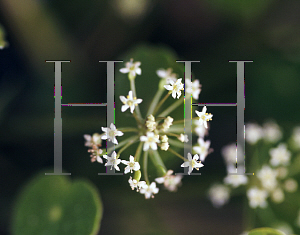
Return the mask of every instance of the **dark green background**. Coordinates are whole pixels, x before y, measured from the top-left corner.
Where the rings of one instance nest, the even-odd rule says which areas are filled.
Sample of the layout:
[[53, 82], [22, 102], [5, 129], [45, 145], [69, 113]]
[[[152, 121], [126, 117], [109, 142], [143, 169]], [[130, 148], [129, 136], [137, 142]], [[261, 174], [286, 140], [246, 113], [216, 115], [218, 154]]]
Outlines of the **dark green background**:
[[[270, 118], [277, 121], [285, 130], [284, 138], [288, 136], [292, 127], [299, 123], [300, 57], [300, 41], [299, 18], [300, 2], [295, 0], [243, 1], [235, 0], [221, 1], [179, 0], [149, 1], [151, 7], [143, 17], [135, 19], [124, 18], [115, 10], [113, 1], [38, 1], [0, 0], [0, 21], [6, 30], [9, 47], [0, 51], [0, 162], [1, 185], [0, 212], [0, 234], [8, 234], [13, 203], [22, 186], [29, 178], [42, 169], [53, 166], [53, 127], [54, 109], [53, 88], [54, 80], [53, 65], [44, 60], [73, 60], [63, 66], [63, 103], [106, 102], [106, 65], [97, 61], [110, 60], [127, 60], [138, 45], [143, 45], [154, 49], [164, 47], [173, 52], [177, 60], [201, 60], [191, 66], [193, 73], [203, 86], [199, 102], [236, 103], [236, 65], [227, 60], [254, 60], [245, 66], [246, 101], [245, 122], [254, 121], [260, 124]], [[231, 198], [231, 203], [219, 210], [214, 209], [205, 196], [208, 186], [216, 180], [221, 181], [226, 172], [220, 153], [221, 147], [235, 140], [235, 121], [236, 115], [234, 107], [209, 107], [209, 112], [214, 114], [209, 137], [215, 150], [206, 160], [201, 176], [185, 177], [177, 193], [169, 193], [161, 188], [154, 200], [145, 200], [144, 196], [130, 190], [127, 176], [98, 176], [97, 172], [104, 172], [103, 166], [91, 163], [84, 143], [83, 134], [101, 133], [101, 126], [106, 126], [105, 107], [66, 107], [62, 109], [63, 125], [63, 168], [74, 177], [87, 177], [100, 189], [104, 206], [103, 222], [99, 234], [238, 234], [242, 232], [242, 198]], [[144, 79], [151, 84], [157, 84], [158, 80], [154, 69], [152, 74], [144, 74], [136, 79]], [[143, 62], [141, 68], [154, 62], [151, 57]], [[137, 93], [145, 88], [141, 82], [137, 87]], [[176, 171], [182, 170], [179, 166]]]

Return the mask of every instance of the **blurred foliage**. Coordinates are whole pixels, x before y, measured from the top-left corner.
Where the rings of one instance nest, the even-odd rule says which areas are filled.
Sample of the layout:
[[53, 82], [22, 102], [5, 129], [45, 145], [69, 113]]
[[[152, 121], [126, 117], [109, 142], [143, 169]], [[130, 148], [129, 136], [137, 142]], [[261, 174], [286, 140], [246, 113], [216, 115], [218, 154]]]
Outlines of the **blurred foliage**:
[[278, 230], [270, 228], [259, 228], [252, 230], [247, 234], [250, 235], [285, 235], [284, 233]]
[[31, 180], [23, 189], [19, 196], [15, 205], [15, 212], [12, 225], [12, 234], [16, 235], [23, 234], [33, 235], [48, 234], [92, 235], [96, 235], [100, 228], [100, 224], [102, 217], [103, 209], [100, 195], [95, 187], [89, 182], [85, 180], [76, 180], [72, 182], [65, 176], [48, 176], [41, 172]]

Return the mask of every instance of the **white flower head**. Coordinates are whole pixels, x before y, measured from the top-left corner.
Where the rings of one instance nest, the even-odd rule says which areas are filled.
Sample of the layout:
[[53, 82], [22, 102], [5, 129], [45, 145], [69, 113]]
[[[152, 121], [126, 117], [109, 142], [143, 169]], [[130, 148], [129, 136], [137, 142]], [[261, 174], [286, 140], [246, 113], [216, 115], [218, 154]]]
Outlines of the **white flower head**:
[[272, 198], [273, 202], [278, 203], [280, 203], [284, 201], [284, 197], [285, 197], [283, 192], [281, 188], [277, 188], [272, 192], [271, 196], [271, 200]]
[[178, 79], [175, 83], [174, 81], [170, 81], [170, 85], [164, 85], [164, 87], [172, 93], [172, 96], [175, 100], [176, 97], [176, 93], [177, 94], [177, 98], [178, 100], [181, 95], [181, 91], [184, 90], [184, 86], [181, 82], [182, 78]]
[[95, 162], [96, 161], [100, 163], [103, 163], [103, 161], [101, 157], [100, 156], [103, 152], [103, 150], [98, 148], [98, 146], [97, 145], [93, 145], [91, 149], [88, 150], [88, 152], [92, 154], [90, 155], [91, 159], [91, 162]]
[[118, 131], [113, 123], [112, 122], [109, 129], [108, 127], [106, 128], [102, 127], [102, 131], [106, 133], [100, 138], [105, 139], [107, 139], [111, 141], [115, 144], [118, 144], [118, 142], [116, 138], [116, 136], [123, 136], [124, 133], [120, 131]]
[[248, 123], [250, 124], [246, 124], [245, 131], [245, 139], [248, 143], [253, 145], [254, 144], [263, 137], [263, 133], [262, 129], [259, 125], [252, 123]]
[[181, 184], [182, 175], [171, 175], [173, 174], [173, 170], [168, 170], [168, 171], [164, 177], [160, 177], [155, 179], [156, 182], [160, 184], [162, 184], [163, 183], [165, 188], [172, 192], [173, 192], [177, 191], [177, 187]]
[[146, 125], [149, 131], [154, 131], [156, 129], [157, 123], [156, 124], [155, 119], [153, 115], [152, 114], [147, 117]]
[[166, 84], [170, 84], [170, 81], [173, 81], [175, 83], [177, 79], [176, 78], [176, 74], [174, 73], [172, 73], [172, 68], [168, 68], [167, 70], [161, 69], [157, 70], [156, 73], [160, 78], [165, 79], [166, 83]]
[[207, 122], [212, 120], [213, 115], [210, 113], [206, 113], [207, 109], [205, 105], [202, 110], [202, 112], [200, 112], [196, 110], [195, 111], [196, 113], [199, 117], [199, 123], [200, 125], [204, 125], [205, 128], [209, 128], [207, 126]]
[[196, 153], [200, 155], [200, 160], [203, 161], [204, 161], [206, 157], [209, 153], [209, 149], [210, 145], [211, 142], [209, 140], [205, 141], [201, 138], [198, 138], [198, 142], [199, 146], [194, 146], [193, 149]]
[[180, 134], [181, 135], [177, 138], [182, 142], [186, 142], [187, 144], [188, 140], [188, 135]]
[[164, 123], [162, 125], [162, 131], [166, 132], [170, 127], [171, 126], [174, 119], [172, 117], [168, 116], [168, 117], [164, 119]]
[[186, 93], [191, 94], [192, 94], [193, 99], [194, 99], [198, 100], [200, 92], [201, 92], [201, 86], [202, 86], [199, 82], [199, 80], [195, 80], [194, 82], [191, 82], [191, 79], [187, 78], [185, 79], [186, 83]]
[[274, 170], [267, 165], [264, 165], [261, 170], [260, 169], [257, 173], [257, 176], [260, 180], [263, 187], [265, 189], [269, 191], [273, 191], [276, 188], [277, 184], [277, 178], [276, 180], [277, 175], [277, 171], [275, 170]]
[[291, 152], [287, 150], [286, 144], [281, 144], [276, 148], [270, 149], [269, 153], [271, 156], [270, 162], [272, 166], [276, 166], [281, 165], [286, 166], [290, 164], [291, 154]]
[[184, 162], [181, 166], [182, 167], [189, 167], [188, 175], [189, 174], [193, 171], [193, 168], [197, 169], [195, 170], [200, 170], [198, 169], [204, 166], [201, 162], [198, 162], [199, 158], [200, 157], [196, 154], [192, 159], [192, 156], [189, 152], [187, 156], [188, 158], [188, 160]]
[[161, 135], [161, 140], [163, 143], [168, 142], [168, 138], [167, 135], [163, 135], [162, 137]]
[[234, 188], [236, 188], [241, 185], [246, 185], [248, 183], [248, 179], [246, 175], [227, 175], [224, 179], [224, 183], [230, 185]]
[[119, 71], [122, 73], [129, 73], [129, 77], [132, 79], [136, 77], [136, 74], [141, 75], [141, 68], [138, 67], [141, 65], [141, 62], [137, 61], [138, 62], [133, 63], [133, 59], [131, 58], [129, 62], [126, 63], [126, 67], [125, 68], [121, 68]]
[[137, 181], [136, 179], [132, 179], [131, 175], [130, 178], [128, 181], [130, 185], [130, 186], [132, 189], [133, 191], [136, 187], [137, 193], [143, 185], [146, 185], [146, 182], [144, 181]]
[[151, 197], [152, 198], [154, 198], [154, 195], [152, 194], [157, 194], [159, 192], [159, 188], [156, 187], [156, 183], [154, 182], [153, 181], [150, 185], [144, 184], [141, 186], [140, 192], [141, 194], [145, 194], [145, 198], [148, 199]]
[[147, 151], [149, 148], [150, 147], [152, 148], [150, 149], [157, 150], [157, 143], [161, 142], [159, 140], [159, 135], [155, 135], [154, 132], [147, 132], [147, 136], [142, 136], [140, 137], [140, 141], [141, 141], [145, 142], [143, 147], [143, 151]]
[[195, 124], [195, 129], [194, 129], [197, 136], [203, 138], [207, 135], [208, 135], [209, 126], [208, 124], [208, 128], [205, 128], [203, 124], [203, 121], [201, 121], [198, 119], [194, 120], [193, 121], [194, 126]]
[[209, 198], [211, 201], [214, 207], [218, 208], [222, 206], [228, 202], [230, 197], [230, 190], [228, 187], [221, 184], [214, 184], [209, 190], [208, 194]]
[[265, 190], [261, 190], [256, 187], [252, 187], [254, 188], [250, 188], [247, 192], [247, 196], [249, 201], [249, 206], [252, 208], [260, 207], [262, 208], [266, 208], [267, 206], [267, 202], [266, 200], [268, 196], [268, 192]]
[[[221, 152], [224, 159], [227, 165], [236, 164], [237, 157], [238, 151], [237, 153], [238, 149], [236, 143], [231, 143], [233, 144], [226, 145], [226, 146], [222, 148]], [[239, 147], [239, 154], [242, 155], [244, 154], [242, 152]]]
[[121, 161], [121, 159], [117, 159], [116, 157], [117, 155], [115, 151], [113, 151], [113, 154], [112, 152], [111, 157], [106, 156], [108, 155], [103, 155], [103, 158], [107, 159], [107, 164], [106, 162], [105, 166], [111, 166], [111, 170], [113, 166], [117, 171], [120, 171], [119, 167], [118, 166], [118, 165]]
[[125, 96], [120, 96], [120, 100], [122, 101], [124, 105], [121, 107], [121, 111], [124, 112], [129, 108], [130, 108], [130, 111], [132, 114], [136, 106], [142, 102], [142, 99], [138, 99], [135, 97], [133, 97], [133, 92], [131, 91], [130, 90], [126, 99]]
[[130, 157], [129, 161], [123, 160], [121, 162], [126, 165], [128, 166], [126, 168], [125, 166], [124, 174], [126, 174], [130, 172], [132, 173], [133, 170], [136, 171], [140, 169], [140, 165], [139, 162], [135, 162], [134, 159], [134, 158], [131, 154]]
[[298, 185], [297, 181], [292, 178], [287, 179], [284, 183], [284, 187], [286, 191], [292, 193], [296, 191], [298, 187]]
[[85, 141], [86, 139], [85, 146], [89, 147], [93, 147], [93, 145], [100, 146], [101, 146], [101, 138], [100, 134], [96, 133], [94, 133], [93, 136], [86, 134], [84, 136]]
[[284, 179], [288, 174], [288, 169], [285, 167], [279, 167], [277, 168], [276, 169], [277, 173], [277, 177], [280, 179]]
[[161, 145], [161, 150], [167, 151], [169, 147], [169, 143], [167, 142], [163, 142]]
[[263, 138], [267, 141], [273, 143], [275, 143], [281, 139], [282, 135], [282, 133], [279, 126], [274, 122], [272, 121], [267, 121], [263, 126]]

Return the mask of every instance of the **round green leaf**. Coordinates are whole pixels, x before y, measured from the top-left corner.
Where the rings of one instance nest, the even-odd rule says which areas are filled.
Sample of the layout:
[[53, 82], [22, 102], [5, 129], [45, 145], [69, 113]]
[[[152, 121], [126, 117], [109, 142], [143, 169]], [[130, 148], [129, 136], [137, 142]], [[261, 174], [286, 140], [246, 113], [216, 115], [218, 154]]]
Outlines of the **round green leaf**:
[[94, 186], [90, 183], [84, 180], [76, 180], [72, 182], [69, 177], [65, 176], [44, 175], [44, 173], [33, 178], [24, 188], [17, 199], [14, 210], [12, 225], [12, 234], [17, 235], [21, 234], [26, 235], [47, 235], [58, 234], [83, 235], [87, 234], [91, 235], [95, 234], [99, 231], [103, 210], [101, 199], [99, 194]]

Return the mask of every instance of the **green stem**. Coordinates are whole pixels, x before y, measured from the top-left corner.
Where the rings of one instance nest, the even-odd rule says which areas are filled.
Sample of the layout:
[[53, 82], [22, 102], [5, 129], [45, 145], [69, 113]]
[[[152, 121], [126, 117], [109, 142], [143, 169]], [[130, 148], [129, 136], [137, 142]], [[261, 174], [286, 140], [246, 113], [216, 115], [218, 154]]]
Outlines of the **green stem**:
[[157, 150], [151, 150], [151, 152], [150, 157], [153, 163], [157, 168], [157, 166], [161, 166], [163, 167], [165, 171], [167, 171], [166, 167], [163, 162]]
[[186, 161], [186, 159], [175, 151], [173, 150], [169, 147], [168, 150], [169, 151], [174, 154], [180, 158], [184, 161]]
[[119, 131], [126, 132], [139, 132], [137, 128], [123, 127], [125, 128], [118, 128]]
[[158, 111], [161, 106], [169, 96], [170, 95], [169, 91], [164, 98], [159, 102], [152, 114], [154, 116], [157, 111]]
[[129, 141], [128, 142], [123, 148], [122, 147], [118, 153], [116, 158], [119, 158], [121, 153], [135, 142], [135, 140], [139, 139], [138, 138], [138, 136], [134, 136], [136, 137]]
[[160, 98], [162, 95], [164, 91], [165, 90], [161, 90], [159, 88], [155, 95], [152, 101], [148, 110], [147, 115], [148, 116], [153, 113], [154, 110], [158, 103]]
[[[135, 79], [130, 79], [130, 86], [133, 93], [133, 97], [137, 97], [136, 92], [135, 83]], [[135, 109], [138, 117], [141, 121], [142, 119], [142, 118], [140, 110], [138, 104]]]
[[157, 116], [162, 117], [166, 116], [175, 109], [183, 102], [184, 98], [184, 96], [180, 96], [182, 97], [174, 103], [172, 105], [159, 115]]
[[113, 146], [107, 149], [107, 154], [109, 154], [114, 150], [119, 148], [125, 145], [127, 142], [132, 140], [133, 139], [137, 138], [138, 136], [135, 135], [135, 136], [130, 137], [124, 140], [117, 145], [115, 146]]
[[140, 142], [136, 151], [134, 158], [136, 162], [139, 162], [139, 160], [141, 153], [143, 142]]
[[177, 142], [177, 140], [169, 139], [168, 140], [168, 141], [171, 145], [182, 148], [184, 147], [184, 143], [178, 140]]
[[149, 185], [150, 184], [147, 173], [147, 169], [148, 157], [148, 151], [144, 151], [143, 162], [143, 171], [146, 183]]

